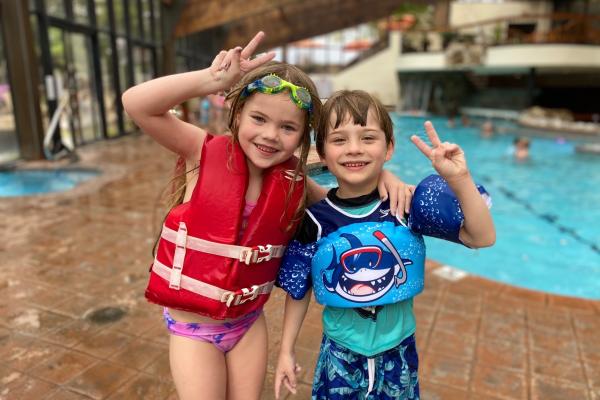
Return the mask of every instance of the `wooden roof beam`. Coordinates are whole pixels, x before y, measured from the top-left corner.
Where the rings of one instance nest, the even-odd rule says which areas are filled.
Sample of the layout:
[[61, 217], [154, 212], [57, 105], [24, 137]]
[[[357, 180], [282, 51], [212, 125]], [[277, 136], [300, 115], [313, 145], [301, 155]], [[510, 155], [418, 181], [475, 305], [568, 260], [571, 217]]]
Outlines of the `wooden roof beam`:
[[230, 0], [226, 1], [220, 0], [188, 0], [174, 34], [178, 37], [223, 25], [238, 20], [246, 18], [255, 17], [274, 8], [281, 7], [298, 1], [296, 0]]
[[264, 13], [259, 17], [241, 20], [227, 25], [225, 30], [229, 32], [222, 47], [229, 48], [248, 41], [258, 30], [264, 30], [267, 34], [260, 49], [267, 49], [305, 38], [328, 33], [334, 31], [388, 16], [398, 7], [398, 0], [315, 0], [308, 2], [296, 2], [292, 5], [271, 10]]

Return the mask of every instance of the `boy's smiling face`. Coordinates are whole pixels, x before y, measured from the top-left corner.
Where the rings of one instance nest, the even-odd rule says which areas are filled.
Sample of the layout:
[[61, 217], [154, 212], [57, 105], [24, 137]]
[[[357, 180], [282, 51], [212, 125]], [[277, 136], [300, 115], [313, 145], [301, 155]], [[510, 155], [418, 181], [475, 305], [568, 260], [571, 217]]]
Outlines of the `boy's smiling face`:
[[333, 128], [337, 117], [335, 113], [330, 116], [329, 123], [330, 129], [326, 136], [323, 149], [324, 155], [321, 159], [326, 165], [331, 173], [336, 177], [339, 185], [338, 196], [344, 198], [355, 197], [371, 193], [376, 187], [379, 177], [385, 162], [391, 158], [394, 148], [393, 143], [386, 143], [385, 135], [374, 112], [370, 108], [365, 126], [357, 125], [348, 115], [337, 128]]

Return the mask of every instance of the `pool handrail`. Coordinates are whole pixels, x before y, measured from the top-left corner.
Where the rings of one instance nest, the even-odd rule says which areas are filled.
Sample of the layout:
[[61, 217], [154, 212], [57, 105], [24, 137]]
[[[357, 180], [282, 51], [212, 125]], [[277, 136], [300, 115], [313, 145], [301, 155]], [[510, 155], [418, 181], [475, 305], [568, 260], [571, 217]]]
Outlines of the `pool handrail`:
[[52, 152], [50, 147], [52, 139], [57, 131], [58, 124], [61, 116], [64, 111], [69, 110], [68, 106], [69, 96], [68, 91], [63, 91], [63, 95], [52, 117], [44, 137], [43, 146], [44, 155], [49, 160], [54, 160], [61, 156], [74, 152], [74, 146], [64, 143], [63, 144], [66, 150], [62, 150], [56, 153]]

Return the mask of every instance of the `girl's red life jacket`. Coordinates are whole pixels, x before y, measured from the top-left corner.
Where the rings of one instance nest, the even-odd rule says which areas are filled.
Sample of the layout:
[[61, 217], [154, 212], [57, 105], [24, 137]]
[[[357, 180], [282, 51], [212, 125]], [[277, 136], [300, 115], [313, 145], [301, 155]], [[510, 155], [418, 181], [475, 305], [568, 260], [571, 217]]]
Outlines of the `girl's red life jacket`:
[[168, 214], [163, 227], [145, 296], [151, 302], [175, 309], [196, 313], [216, 319], [236, 318], [258, 309], [267, 301], [277, 275], [285, 247], [294, 233], [297, 223], [294, 218], [303, 196], [304, 180], [302, 176], [297, 177], [292, 189], [294, 173], [298, 160], [294, 157], [283, 163], [264, 171], [262, 189], [258, 202], [248, 218], [247, 225], [242, 237], [238, 242], [249, 176], [246, 158], [238, 144], [234, 144], [230, 136], [206, 136], [200, 161], [199, 176], [190, 201], [175, 207]]

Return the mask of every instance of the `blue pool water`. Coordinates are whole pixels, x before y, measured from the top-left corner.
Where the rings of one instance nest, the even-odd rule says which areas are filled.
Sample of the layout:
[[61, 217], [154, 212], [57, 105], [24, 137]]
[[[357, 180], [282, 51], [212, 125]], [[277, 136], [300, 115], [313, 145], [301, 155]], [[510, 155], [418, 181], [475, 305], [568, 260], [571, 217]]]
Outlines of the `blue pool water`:
[[[575, 153], [575, 142], [533, 137], [530, 149], [531, 159], [526, 162], [515, 162], [509, 154], [513, 139], [519, 132], [512, 126], [513, 134], [497, 135], [490, 139], [480, 139], [478, 129], [467, 127], [446, 128], [445, 120], [433, 118], [434, 123], [442, 140], [458, 143], [464, 149], [468, 164], [476, 181], [484, 185], [494, 198], [492, 212], [497, 232], [497, 242], [492, 248], [471, 250], [438, 239], [426, 238], [428, 257], [471, 273], [514, 285], [559, 294], [596, 299], [600, 299], [600, 156]], [[407, 182], [416, 183], [434, 171], [430, 163], [408, 139], [413, 133], [425, 138], [422, 118], [392, 115], [395, 125], [396, 150], [393, 159], [385, 166]], [[334, 179], [329, 173], [315, 176], [317, 182], [332, 187], [336, 185]]]
[[97, 176], [100, 172], [92, 170], [84, 170], [58, 169], [56, 170], [21, 170], [4, 172], [0, 172], [0, 197], [6, 197], [25, 196], [44, 193], [58, 192], [70, 189], [82, 182]]

